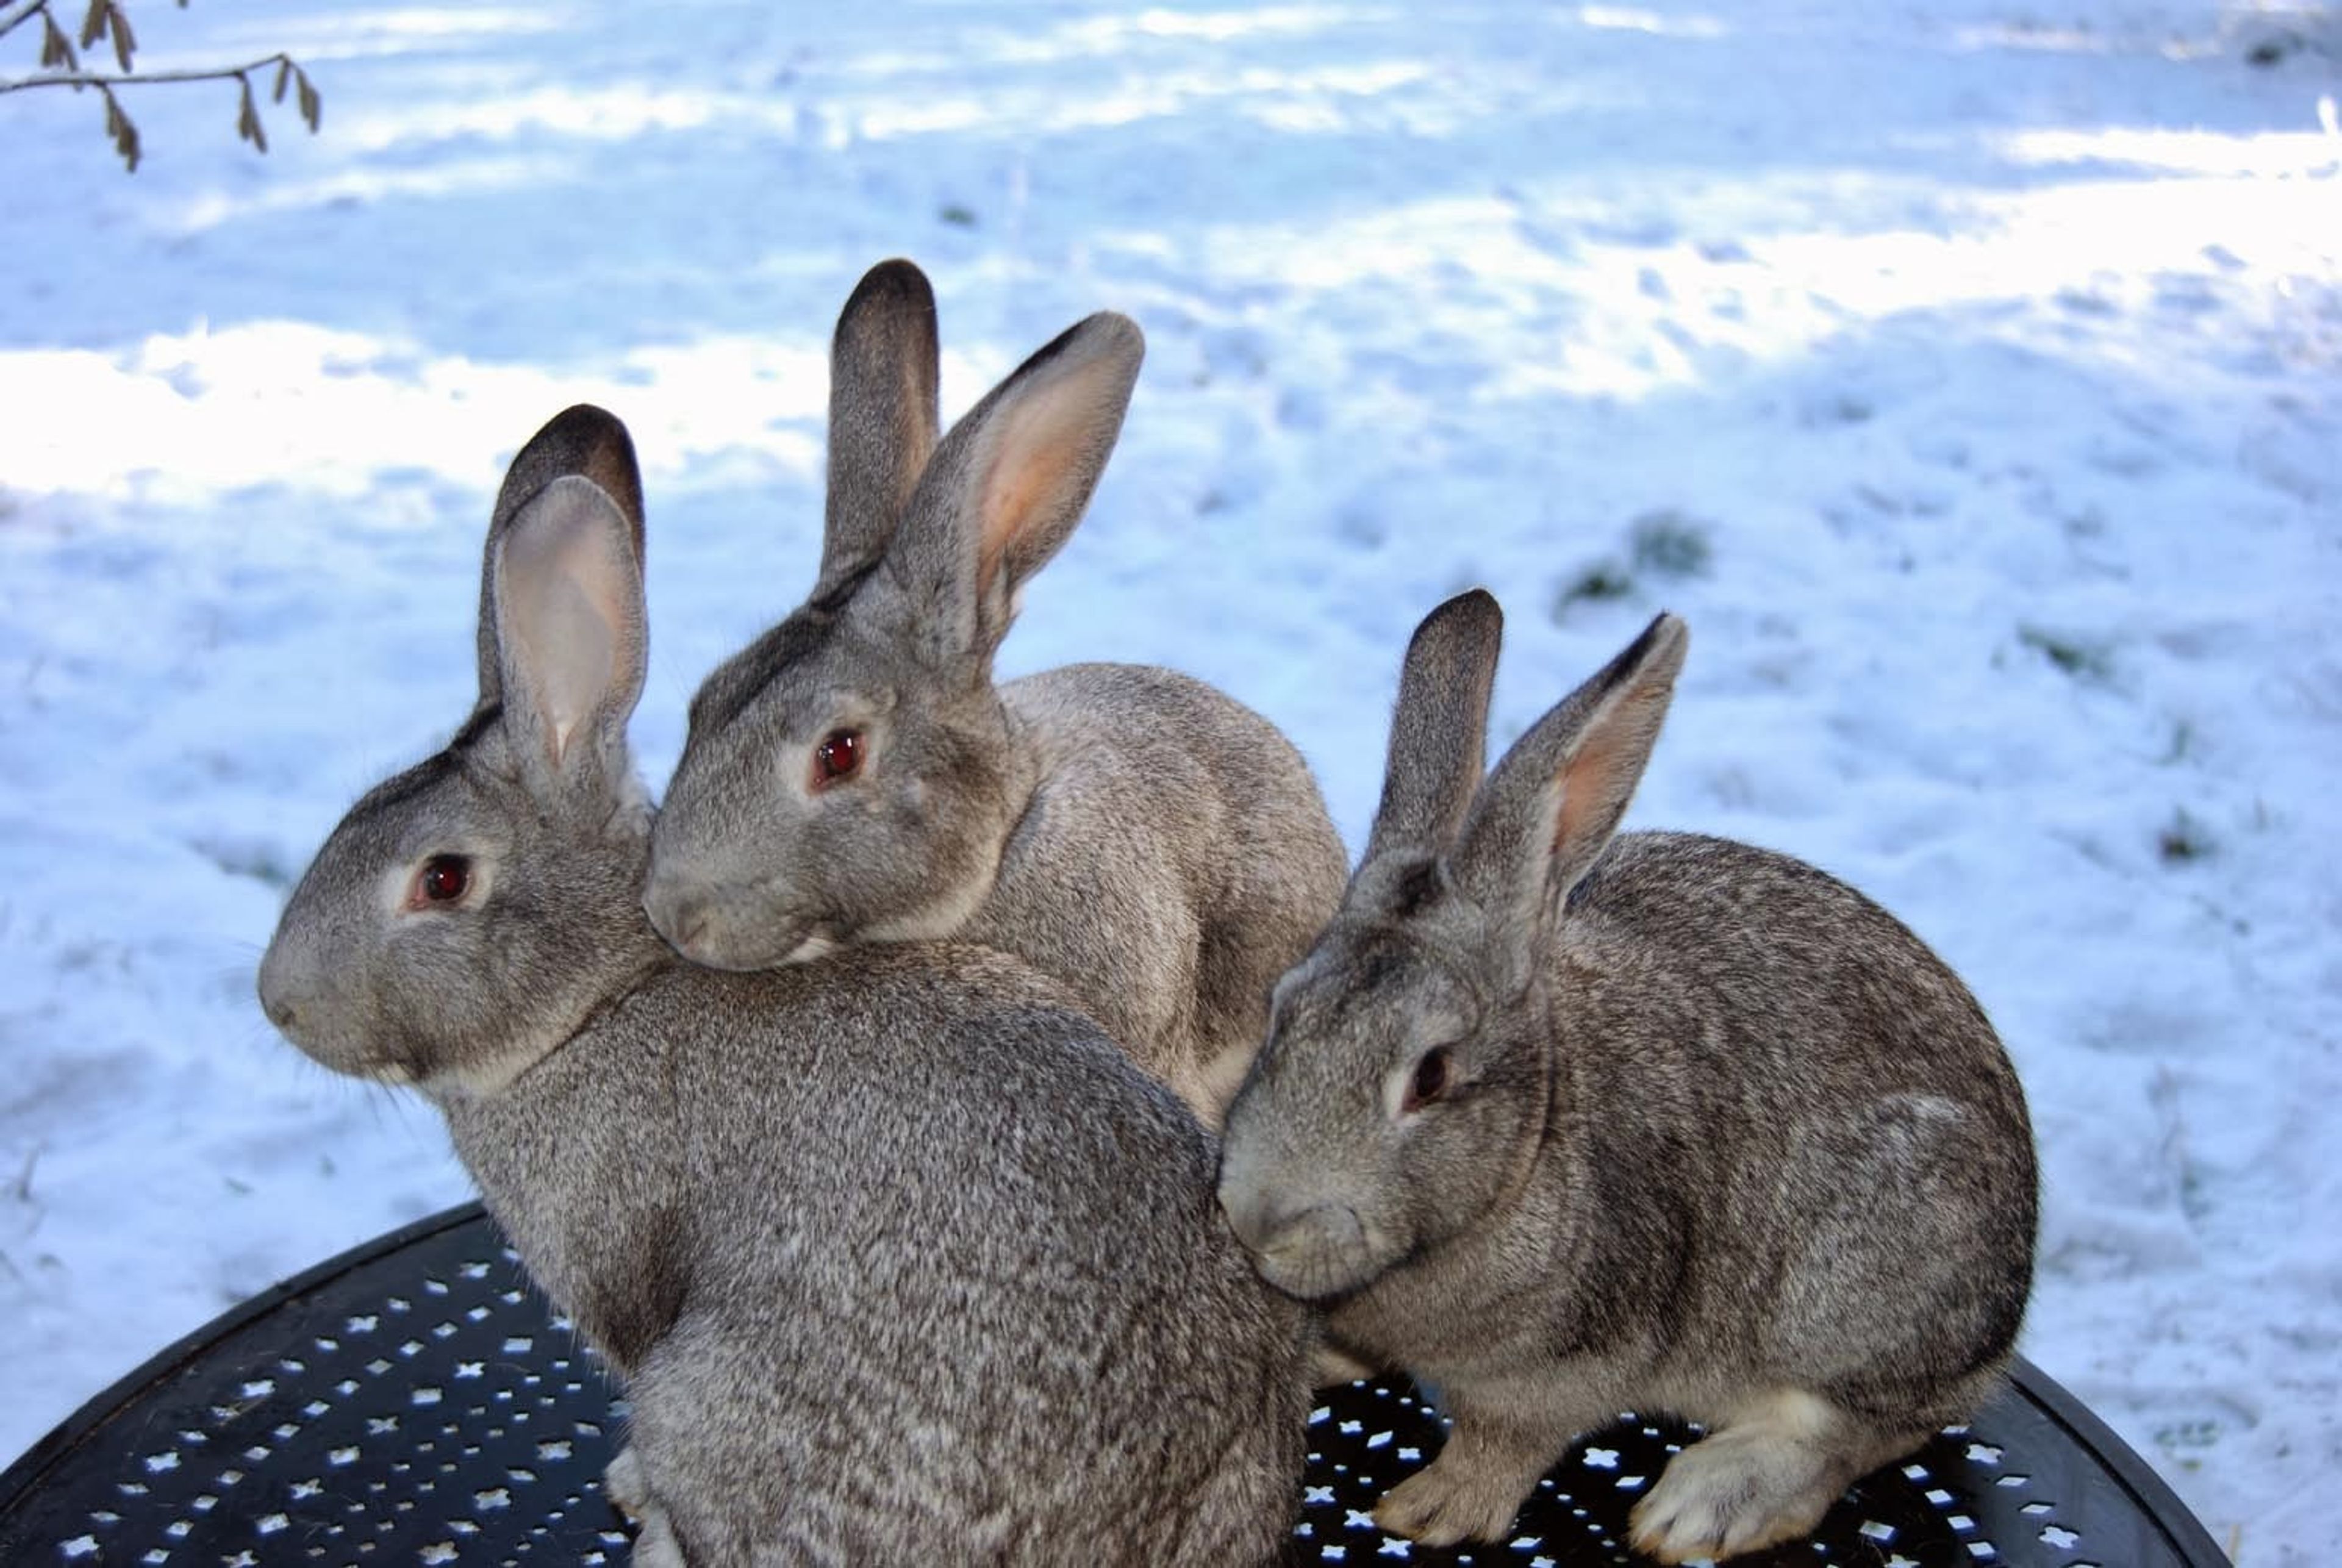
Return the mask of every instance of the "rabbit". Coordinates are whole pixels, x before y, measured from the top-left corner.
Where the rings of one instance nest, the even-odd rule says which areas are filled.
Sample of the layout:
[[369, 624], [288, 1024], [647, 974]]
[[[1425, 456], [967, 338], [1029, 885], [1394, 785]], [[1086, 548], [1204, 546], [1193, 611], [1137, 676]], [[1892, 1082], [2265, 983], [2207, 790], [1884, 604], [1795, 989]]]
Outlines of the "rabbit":
[[515, 459], [493, 516], [484, 578], [479, 704], [445, 750], [367, 793], [333, 832], [293, 893], [256, 976], [265, 1014], [304, 1053], [338, 1073], [418, 1089], [444, 1115], [456, 1151], [534, 1277], [628, 1386], [632, 1443], [610, 1467], [608, 1492], [644, 1521], [634, 1560], [655, 1568], [929, 1561], [1049, 1564], [1270, 1562], [1297, 1511], [1313, 1322], [1256, 1277], [1214, 1205], [1214, 1144], [1169, 1091], [1136, 1069], [1064, 988], [1012, 957], [972, 945], [919, 942], [856, 948], [770, 974], [716, 973], [681, 961], [647, 924], [641, 904], [653, 818], [625, 737], [646, 668], [639, 490], [627, 434], [610, 414], [581, 406], [555, 418]]
[[1262, 717], [1209, 686], [1167, 669], [1099, 663], [1056, 668], [995, 686], [991, 665], [1025, 582], [1055, 554], [1078, 523], [1117, 435], [1144, 350], [1137, 326], [1112, 313], [1088, 317], [1032, 356], [937, 441], [936, 305], [927, 279], [907, 261], [874, 267], [845, 305], [834, 340], [825, 546], [817, 581], [803, 606], [708, 675], [691, 704], [688, 736], [655, 830], [647, 910], [659, 931], [686, 957], [727, 969], [756, 969], [813, 957], [841, 944], [951, 936], [1010, 951], [1074, 989], [1116, 1041], [1214, 1127], [1262, 1035], [1269, 985], [1333, 913], [1347, 858], [1311, 774], [1293, 745]]
[[1971, 1413], [2003, 1372], [2030, 1290], [2037, 1216], [2036, 1158], [2021, 1087], [1995, 1032], [1963, 984], [1906, 928], [1863, 895], [1806, 864], [1743, 844], [1674, 832], [1613, 835], [1656, 740], [1687, 643], [1684, 623], [1667, 614], [1529, 730], [1481, 782], [1486, 715], [1502, 614], [1478, 590], [1446, 602], [1419, 626], [1405, 658], [1378, 814], [1336, 918], [1275, 989], [1269, 1034], [1226, 1116], [1218, 1191], [1224, 1212], [1269, 1283], [1327, 1309], [1329, 1339], [1358, 1362], [1404, 1370], [1434, 1392], [1453, 1427], [1437, 1459], [1382, 1498], [1377, 1522], [1431, 1544], [1497, 1538], [1571, 1439], [1628, 1411], [1674, 1411], [1708, 1430], [1673, 1459], [1631, 1514], [1634, 1546], [1666, 1563], [1737, 1555], [1807, 1533], [1849, 1483]]

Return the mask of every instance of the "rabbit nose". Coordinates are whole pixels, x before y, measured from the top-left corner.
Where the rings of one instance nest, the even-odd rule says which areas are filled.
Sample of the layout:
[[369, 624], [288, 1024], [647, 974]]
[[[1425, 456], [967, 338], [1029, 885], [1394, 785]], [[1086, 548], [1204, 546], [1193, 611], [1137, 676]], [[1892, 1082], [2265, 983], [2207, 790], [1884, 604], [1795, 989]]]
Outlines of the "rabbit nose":
[[1271, 1285], [1305, 1299], [1326, 1299], [1363, 1283], [1376, 1272], [1366, 1229], [1355, 1207], [1339, 1200], [1248, 1194], [1222, 1187], [1221, 1202], [1234, 1233], [1252, 1255], [1256, 1269]]
[[1224, 1184], [1218, 1197], [1233, 1231], [1246, 1248], [1266, 1259], [1304, 1253], [1342, 1253], [1353, 1249], [1362, 1238], [1362, 1227], [1354, 1208], [1341, 1202]]
[[643, 899], [646, 914], [663, 938], [686, 956], [697, 957], [704, 949], [715, 912], [715, 900], [705, 891], [691, 889], [676, 884], [653, 882]]
[[814, 957], [833, 944], [810, 919], [777, 905], [753, 885], [654, 875], [644, 895], [643, 907], [658, 934], [683, 956], [700, 964], [730, 971], [755, 971]]
[[288, 984], [285, 972], [285, 962], [280, 958], [278, 947], [274, 944], [258, 968], [255, 984], [258, 1000], [265, 1014], [279, 1031], [290, 1036], [299, 1024], [299, 1014], [294, 987]]
[[297, 1011], [290, 999], [278, 995], [272, 995], [264, 989], [260, 997], [263, 1011], [272, 1024], [281, 1032], [289, 1034], [297, 1026], [298, 1017]]

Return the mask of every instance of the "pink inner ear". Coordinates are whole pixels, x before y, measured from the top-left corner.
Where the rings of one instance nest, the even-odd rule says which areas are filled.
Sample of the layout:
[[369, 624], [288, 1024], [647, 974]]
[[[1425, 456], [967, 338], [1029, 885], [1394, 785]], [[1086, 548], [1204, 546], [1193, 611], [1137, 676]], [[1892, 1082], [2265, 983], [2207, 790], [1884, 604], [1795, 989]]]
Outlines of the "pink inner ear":
[[[996, 415], [977, 497], [976, 579], [979, 594], [989, 594], [1008, 555], [1026, 554], [1018, 568], [1027, 573], [1054, 549], [1053, 534], [1060, 538], [1072, 524], [1066, 511], [1076, 506], [1101, 464], [1100, 447], [1110, 446], [1122, 405], [1111, 394], [1125, 366], [1110, 356], [1093, 353], [1087, 359], [1054, 364]], [[1030, 538], [1037, 548], [1019, 551]]]
[[1664, 716], [1670, 684], [1647, 680], [1630, 688], [1600, 714], [1561, 767], [1558, 781], [1563, 787], [1550, 850], [1559, 855], [1584, 843], [1587, 834], [1599, 834], [1638, 780], [1641, 762], [1648, 754], [1650, 735]]
[[1056, 432], [1043, 432], [1028, 445], [1024, 430], [1013, 428], [1004, 434], [1001, 450], [986, 479], [978, 539], [977, 580], [979, 593], [988, 592], [996, 582], [1003, 559], [1028, 526], [1042, 515], [1053, 487], [1061, 481], [1066, 466], [1059, 444], [1047, 439]]
[[628, 632], [640, 593], [624, 517], [582, 476], [558, 479], [522, 511], [504, 545], [501, 579], [505, 627], [517, 664], [507, 685], [530, 693], [547, 730], [544, 739], [555, 764], [562, 764], [578, 726], [608, 697], [626, 666], [639, 667], [640, 645]]
[[532, 643], [541, 634], [546, 645], [535, 653], [535, 664], [543, 681], [541, 701], [551, 727], [552, 760], [557, 764], [564, 760], [575, 730], [610, 684], [615, 663], [614, 639], [606, 619], [574, 584], [555, 584], [533, 631]]

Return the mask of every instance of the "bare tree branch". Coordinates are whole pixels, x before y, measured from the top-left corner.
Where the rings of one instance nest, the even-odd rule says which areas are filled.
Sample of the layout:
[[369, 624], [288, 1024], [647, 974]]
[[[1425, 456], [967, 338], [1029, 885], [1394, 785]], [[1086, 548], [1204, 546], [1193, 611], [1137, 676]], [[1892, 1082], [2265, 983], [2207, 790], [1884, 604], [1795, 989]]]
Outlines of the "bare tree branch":
[[51, 73], [16, 79], [0, 79], [0, 94], [45, 86], [103, 87], [235, 79], [248, 79], [248, 74], [274, 65], [293, 66], [290, 57], [281, 51], [239, 65], [162, 72], [136, 72], [123, 74], [77, 73]]
[[252, 74], [274, 67], [272, 101], [282, 104], [289, 85], [297, 89], [296, 111], [313, 135], [319, 129], [322, 99], [302, 67], [283, 51], [239, 65], [155, 72], [135, 70], [132, 58], [138, 45], [121, 0], [91, 0], [79, 31], [78, 50], [87, 51], [110, 39], [118, 71], [107, 73], [85, 69], [74, 41], [58, 24], [52, 0], [0, 0], [0, 38], [37, 16], [42, 22], [39, 75], [0, 80], [0, 95], [48, 85], [95, 90], [104, 101], [106, 134], [129, 171], [135, 172], [143, 154], [139, 134], [117, 98], [115, 88], [169, 83], [235, 81], [240, 88], [235, 134], [264, 155], [269, 146], [256, 103]]

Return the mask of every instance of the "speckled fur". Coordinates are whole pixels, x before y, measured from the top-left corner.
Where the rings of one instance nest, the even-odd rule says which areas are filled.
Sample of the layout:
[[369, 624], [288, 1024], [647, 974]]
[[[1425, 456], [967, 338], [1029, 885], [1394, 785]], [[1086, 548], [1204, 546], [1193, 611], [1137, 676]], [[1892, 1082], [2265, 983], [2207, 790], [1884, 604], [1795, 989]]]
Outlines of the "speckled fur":
[[[763, 968], [851, 943], [952, 935], [1010, 950], [1071, 987], [1115, 1039], [1214, 1126], [1264, 1033], [1268, 988], [1334, 911], [1346, 860], [1309, 771], [1289, 742], [1257, 714], [1204, 684], [1165, 669], [1087, 663], [994, 685], [992, 654], [1014, 617], [1016, 592], [1071, 534], [1113, 446], [1143, 350], [1137, 328], [1118, 315], [1094, 315], [1038, 353], [936, 443], [934, 296], [915, 267], [895, 261], [873, 270], [846, 305], [834, 345], [830, 491], [822, 573], [806, 604], [710, 675], [693, 702], [690, 734], [656, 829], [648, 905], [655, 924], [690, 957], [731, 969]], [[868, 758], [854, 781], [817, 793], [806, 787], [814, 746], [847, 725], [866, 736]]]
[[[636, 1561], [658, 1564], [1246, 1563], [1272, 1559], [1298, 1503], [1308, 1314], [1260, 1283], [1213, 1205], [1214, 1146], [1171, 1094], [1132, 1066], [1063, 988], [1005, 954], [923, 942], [858, 948], [770, 974], [721, 974], [677, 960], [641, 914], [650, 824], [623, 740], [642, 671], [638, 512], [571, 475], [630, 456], [615, 420], [582, 408], [557, 419], [515, 464], [554, 483], [500, 507], [490, 542], [483, 705], [445, 751], [365, 796], [330, 837], [295, 892], [260, 971], [263, 1005], [298, 1046], [335, 1070], [415, 1084], [444, 1112], [457, 1150], [535, 1277], [626, 1381], [635, 1422], [612, 1485], [644, 1519]], [[444, 907], [398, 901], [425, 859], [451, 852], [472, 856], [473, 892]], [[498, 557], [509, 551], [568, 567], [548, 591]], [[607, 674], [584, 721], [563, 725], [591, 680]], [[623, 623], [597, 629], [592, 604], [616, 606]]]
[[[1913, 934], [1868, 899], [1809, 865], [1738, 843], [1678, 834], [1611, 834], [1658, 730], [1685, 638], [1668, 616], [1527, 734], [1482, 785], [1480, 734], [1499, 624], [1493, 599], [1475, 593], [1436, 611], [1410, 646], [1376, 839], [1334, 922], [1278, 989], [1271, 1035], [1227, 1119], [1221, 1199], [1268, 1279], [1329, 1305], [1331, 1334], [1346, 1353], [1433, 1384], [1456, 1425], [1439, 1461], [1385, 1500], [1384, 1522], [1430, 1541], [1494, 1537], [1572, 1437], [1625, 1410], [1669, 1410], [1708, 1424], [1714, 1434], [1673, 1462], [1634, 1515], [1637, 1545], [1666, 1561], [1738, 1554], [1805, 1532], [1849, 1482], [1975, 1409], [2009, 1355], [2030, 1285], [2037, 1183], [2026, 1106], [2009, 1060], [1969, 992]], [[1411, 1112], [1401, 1096], [1426, 1052], [1452, 1052], [1448, 1090]]]

